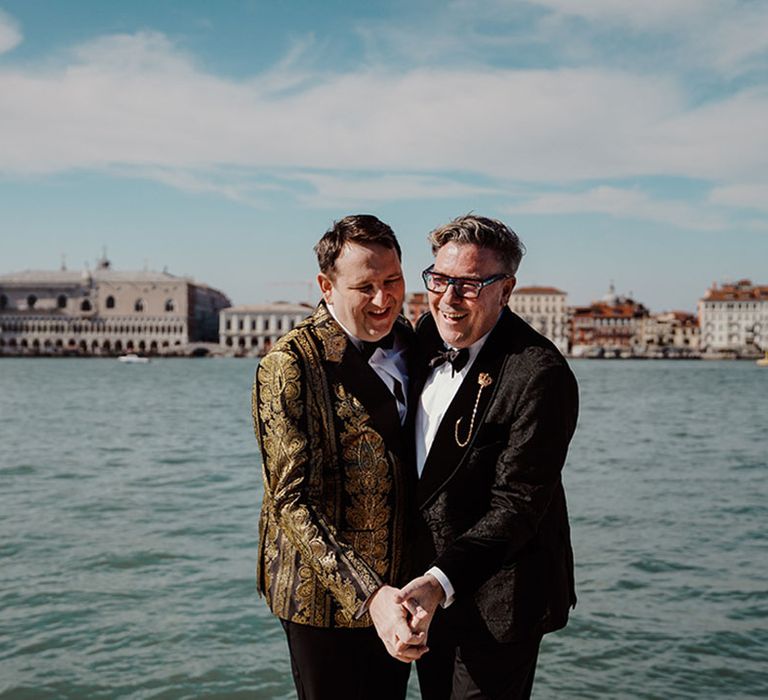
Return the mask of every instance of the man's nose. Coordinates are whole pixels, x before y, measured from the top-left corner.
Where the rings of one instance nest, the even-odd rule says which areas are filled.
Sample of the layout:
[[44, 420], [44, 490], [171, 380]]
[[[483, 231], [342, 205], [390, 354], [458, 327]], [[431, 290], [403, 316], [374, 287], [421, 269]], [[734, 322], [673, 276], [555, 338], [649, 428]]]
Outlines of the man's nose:
[[456, 303], [462, 298], [456, 293], [455, 289], [454, 284], [450, 283], [443, 294], [443, 300], [449, 304]]
[[379, 306], [383, 306], [386, 301], [387, 294], [383, 287], [379, 287], [375, 292], [374, 296], [372, 297], [372, 301], [375, 305]]

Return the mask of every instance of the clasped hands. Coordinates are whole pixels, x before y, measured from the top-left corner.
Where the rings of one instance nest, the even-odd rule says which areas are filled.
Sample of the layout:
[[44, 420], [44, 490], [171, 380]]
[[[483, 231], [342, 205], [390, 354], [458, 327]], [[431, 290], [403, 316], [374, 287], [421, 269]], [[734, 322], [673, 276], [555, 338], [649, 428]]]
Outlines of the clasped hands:
[[408, 663], [418, 660], [428, 651], [427, 642], [428, 629], [438, 605], [445, 599], [444, 590], [435, 577], [429, 573], [414, 579], [401, 589], [386, 585], [382, 586], [371, 598], [368, 609], [378, 634], [390, 655], [399, 660]]

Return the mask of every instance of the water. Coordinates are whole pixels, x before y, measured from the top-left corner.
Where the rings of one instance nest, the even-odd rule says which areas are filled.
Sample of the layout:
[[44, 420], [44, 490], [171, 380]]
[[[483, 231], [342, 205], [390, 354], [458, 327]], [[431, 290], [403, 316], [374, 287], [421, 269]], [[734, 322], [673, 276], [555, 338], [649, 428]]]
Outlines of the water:
[[[282, 632], [255, 592], [254, 574], [260, 486], [259, 459], [250, 424], [249, 393], [254, 364], [246, 360], [166, 360], [130, 367], [111, 360], [7, 359], [0, 360], [0, 698], [254, 699], [294, 697]], [[582, 413], [565, 473], [577, 563], [578, 604], [568, 629], [545, 638], [534, 688], [535, 698], [768, 698], [767, 426], [768, 371], [746, 362], [574, 362], [582, 392]]]

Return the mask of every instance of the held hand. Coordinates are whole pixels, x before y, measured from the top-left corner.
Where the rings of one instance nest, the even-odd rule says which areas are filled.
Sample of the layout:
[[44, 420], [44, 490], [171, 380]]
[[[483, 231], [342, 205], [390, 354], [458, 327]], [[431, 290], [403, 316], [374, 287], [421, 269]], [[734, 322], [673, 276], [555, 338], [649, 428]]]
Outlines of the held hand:
[[408, 611], [395, 598], [399, 592], [396, 588], [385, 585], [380, 588], [371, 598], [368, 609], [379, 637], [390, 655], [399, 660], [408, 663], [417, 660], [428, 650], [425, 644], [426, 632], [411, 629], [408, 623]]
[[410, 627], [415, 631], [422, 631], [426, 634], [438, 605], [445, 599], [445, 592], [436, 578], [429, 573], [414, 579], [401, 589], [395, 597], [395, 601], [404, 605], [411, 615]]

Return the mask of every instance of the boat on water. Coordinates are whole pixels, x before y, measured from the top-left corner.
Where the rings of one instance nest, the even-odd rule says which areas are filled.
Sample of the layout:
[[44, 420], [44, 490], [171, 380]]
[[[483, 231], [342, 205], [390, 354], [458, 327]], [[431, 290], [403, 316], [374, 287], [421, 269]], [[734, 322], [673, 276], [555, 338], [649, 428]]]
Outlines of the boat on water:
[[768, 350], [766, 350], [763, 358], [757, 360], [756, 362], [757, 366], [768, 367]]
[[145, 364], [150, 362], [149, 358], [140, 356], [134, 353], [128, 353], [118, 357], [118, 361], [128, 364]]

